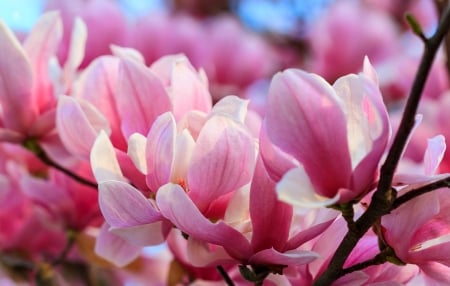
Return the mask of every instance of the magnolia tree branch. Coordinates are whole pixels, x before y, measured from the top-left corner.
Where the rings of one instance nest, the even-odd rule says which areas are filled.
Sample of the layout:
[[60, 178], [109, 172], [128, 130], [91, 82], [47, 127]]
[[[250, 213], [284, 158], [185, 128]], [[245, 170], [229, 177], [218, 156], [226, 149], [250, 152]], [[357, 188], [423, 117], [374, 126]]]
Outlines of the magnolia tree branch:
[[392, 210], [393, 210], [399, 207], [405, 203], [417, 197], [440, 188], [446, 187], [450, 187], [450, 176], [449, 176], [431, 183], [412, 190], [396, 199], [392, 206]]
[[37, 155], [41, 161], [48, 165], [62, 172], [74, 180], [81, 184], [97, 189], [98, 187], [97, 183], [95, 183], [89, 180], [79, 176], [71, 171], [58, 164], [52, 160], [43, 152], [39, 154], [37, 154]]
[[223, 267], [224, 266], [219, 265], [216, 267], [219, 273], [222, 277], [224, 280], [227, 286], [233, 286], [235, 285], [231, 278], [230, 278], [228, 274]]
[[[444, 39], [445, 46], [444, 44], [445, 49], [446, 59], [446, 66], [448, 75], [450, 76], [450, 33], [449, 35], [448, 33]], [[442, 14], [446, 7], [448, 3], [448, 0], [435, 0], [435, 4], [439, 14], [442, 16]]]
[[450, 26], [450, 6], [447, 6], [442, 15], [441, 20], [435, 33], [431, 38], [424, 39], [424, 52], [403, 114], [402, 119], [392, 145], [388, 153], [386, 160], [381, 168], [379, 183], [368, 208], [365, 212], [356, 222], [352, 230], [348, 231], [331, 260], [327, 269], [314, 283], [314, 285], [329, 285], [344, 274], [343, 270], [343, 266], [346, 260], [360, 239], [380, 217], [388, 213], [392, 208], [396, 198], [396, 191], [391, 187], [394, 173], [402, 154], [409, 136], [414, 125], [415, 117], [422, 93], [434, 59], [440, 45]]

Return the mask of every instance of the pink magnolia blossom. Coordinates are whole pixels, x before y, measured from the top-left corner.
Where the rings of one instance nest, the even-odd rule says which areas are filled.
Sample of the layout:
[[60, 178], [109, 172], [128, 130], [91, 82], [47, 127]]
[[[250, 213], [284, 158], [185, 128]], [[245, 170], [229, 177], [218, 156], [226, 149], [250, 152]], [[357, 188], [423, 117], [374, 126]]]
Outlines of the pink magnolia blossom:
[[[265, 170], [261, 160], [257, 163], [249, 195], [248, 189], [243, 188], [235, 193], [229, 203], [224, 218], [212, 224], [205, 216], [201, 214], [187, 194], [177, 185], [165, 185], [157, 193], [156, 200], [162, 214], [172, 221], [177, 228], [189, 235], [188, 244], [190, 263], [204, 263], [203, 265], [213, 265], [221, 261], [225, 263], [230, 259], [219, 251], [209, 248], [205, 243], [223, 247], [231, 258], [245, 265], [256, 265], [268, 267], [269, 271], [279, 271], [287, 265], [302, 265], [316, 259], [315, 253], [296, 249], [301, 245], [307, 242], [321, 233], [333, 222], [334, 216], [326, 216], [322, 218], [314, 218], [298, 217], [294, 220], [293, 210], [291, 206], [277, 200], [275, 190], [275, 183], [270, 179]], [[204, 253], [205, 249], [209, 249], [200, 260], [197, 253]]]
[[449, 234], [448, 210], [449, 205], [448, 201], [447, 190], [441, 189], [434, 192], [424, 195], [417, 199], [412, 200], [406, 203], [386, 216], [382, 218], [382, 224], [384, 228], [384, 238], [389, 245], [394, 248], [396, 256], [403, 262], [417, 265], [419, 267], [427, 285], [444, 285], [450, 283], [450, 278], [447, 274], [449, 265], [448, 256]]
[[58, 10], [61, 15], [63, 26], [63, 35], [61, 44], [58, 50], [58, 57], [61, 62], [65, 62], [69, 56], [71, 37], [73, 37], [72, 27], [74, 26], [77, 17], [86, 23], [87, 28], [86, 51], [85, 56], [81, 64], [82, 68], [86, 67], [90, 62], [101, 55], [110, 54], [110, 44], [123, 45], [127, 42], [128, 24], [124, 14], [118, 5], [112, 1], [104, 0], [72, 1], [56, 1], [52, 0], [47, 2], [46, 10]]
[[[43, 167], [41, 163], [33, 157], [31, 153], [15, 145], [8, 145], [3, 142], [0, 146], [0, 181], [0, 250], [2, 254], [15, 256], [21, 253], [25, 255], [20, 259], [35, 261], [42, 260], [44, 255], [49, 255], [55, 257], [62, 251], [65, 243], [65, 238], [60, 221], [45, 209], [45, 207], [35, 204], [23, 191], [22, 185], [26, 177], [33, 176], [28, 172], [34, 172], [39, 173]], [[30, 241], [30, 237], [35, 238]]]
[[[387, 215], [382, 217], [381, 224], [383, 228], [383, 236], [387, 244], [393, 248], [398, 259], [405, 263], [417, 265], [425, 282], [430, 285], [444, 285], [449, 283], [450, 279], [448, 275], [442, 274], [447, 271], [449, 263], [447, 258], [449, 241], [448, 214], [449, 203], [446, 189], [440, 189], [411, 200], [405, 203]], [[404, 171], [400, 170], [394, 177], [394, 183], [401, 184], [398, 188], [402, 188], [399, 192], [398, 197], [418, 187], [449, 175], [443, 174], [434, 175], [443, 157], [445, 150], [445, 140], [442, 134], [428, 140], [428, 145], [421, 168], [417, 171], [411, 168], [407, 169], [412, 175], [408, 176]]]
[[[287, 277], [292, 281], [292, 285], [309, 285], [325, 271], [336, 249], [347, 231], [346, 221], [340, 215], [336, 220], [310, 244], [308, 249], [318, 253], [320, 257], [312, 262], [297, 269], [297, 276], [293, 275]], [[385, 263], [380, 265], [373, 265], [358, 271], [352, 272], [340, 278], [332, 283], [333, 286], [344, 285], [404, 285], [412, 279], [417, 273], [417, 267], [412, 265], [402, 266], [389, 263]], [[358, 243], [347, 259], [344, 265], [344, 269], [373, 258], [380, 252], [377, 237], [372, 231], [368, 231]], [[356, 205], [354, 208], [357, 217], [362, 213], [361, 205]]]
[[22, 45], [18, 41], [12, 33], [4, 24], [0, 23], [0, 47], [5, 56], [0, 58], [0, 103], [2, 111], [0, 117], [0, 140], [18, 143], [24, 143], [28, 140], [34, 140], [38, 142], [40, 147], [45, 150], [48, 156], [60, 161], [65, 160], [61, 157], [67, 155], [55, 131], [55, 111], [58, 94], [69, 89], [77, 68], [82, 59], [84, 51], [83, 47], [84, 27], [82, 22], [77, 21], [74, 27], [74, 37], [71, 43], [69, 56], [62, 68], [56, 60], [55, 55], [61, 40], [62, 30], [61, 21], [57, 12], [48, 12], [41, 17]]
[[[265, 120], [265, 131], [269, 140], [280, 150], [271, 152], [284, 153], [284, 167], [273, 170], [279, 177], [290, 168], [279, 184], [279, 195], [285, 202], [307, 206], [317, 206], [339, 202], [346, 202], [360, 198], [370, 190], [377, 176], [377, 170], [380, 159], [385, 150], [390, 134], [390, 127], [386, 111], [377, 84], [376, 74], [366, 59], [363, 73], [356, 75], [352, 74], [339, 78], [332, 87], [319, 76], [298, 70], [291, 69], [275, 75], [270, 88]], [[280, 158], [266, 156], [265, 160], [267, 165], [274, 163], [279, 164]], [[267, 140], [263, 131], [262, 150], [267, 149]]]

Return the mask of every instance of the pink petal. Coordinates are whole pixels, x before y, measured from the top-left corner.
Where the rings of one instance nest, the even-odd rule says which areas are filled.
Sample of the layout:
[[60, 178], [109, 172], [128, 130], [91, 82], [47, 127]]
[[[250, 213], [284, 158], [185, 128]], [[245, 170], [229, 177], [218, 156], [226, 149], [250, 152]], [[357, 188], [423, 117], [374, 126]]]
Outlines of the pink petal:
[[108, 223], [112, 228], [139, 226], [159, 221], [162, 218], [160, 214], [146, 197], [139, 191], [127, 183], [118, 181], [106, 181], [99, 184], [99, 205], [103, 215]]
[[316, 208], [328, 207], [338, 202], [340, 198], [339, 192], [332, 198], [324, 197], [318, 194], [312, 184], [308, 175], [302, 165], [287, 172], [277, 184], [276, 186], [276, 190], [279, 200], [294, 206], [299, 209], [303, 210], [303, 212]]
[[105, 130], [106, 133], [110, 133], [109, 123], [105, 117], [93, 106], [88, 102], [76, 99], [68, 96], [60, 96], [58, 102], [56, 118], [56, 125], [62, 141], [68, 150], [75, 155], [88, 159], [89, 157], [92, 146], [97, 136], [101, 130]]
[[119, 72], [119, 82], [118, 93], [116, 98], [119, 113], [122, 119], [122, 129], [126, 139], [132, 134], [136, 132], [143, 134], [147, 134], [151, 126], [159, 115], [167, 111], [171, 110], [171, 102], [160, 80], [147, 68], [142, 64], [132, 61], [123, 58], [120, 63]]
[[278, 74], [273, 77], [269, 92], [266, 117], [266, 123], [267, 133], [270, 139], [285, 152], [292, 155], [302, 163], [318, 193], [327, 197], [334, 197], [338, 189], [348, 185], [351, 172], [351, 165], [347, 141], [346, 120], [342, 105], [334, 91], [327, 82], [318, 76], [293, 69]]
[[115, 146], [122, 150], [126, 150], [126, 142], [121, 130], [121, 122], [117, 108], [116, 93], [118, 82], [118, 78], [119, 60], [110, 56], [104, 56], [96, 59], [82, 72], [78, 80], [74, 89], [74, 96], [88, 101], [93, 105], [107, 118], [111, 128], [111, 139]]
[[224, 249], [220, 247], [214, 247], [214, 249], [211, 249], [208, 244], [204, 242], [191, 237], [189, 237], [186, 244], [187, 252], [187, 258], [190, 264], [197, 267], [201, 267], [212, 266], [230, 263], [234, 262], [232, 258], [228, 255]]
[[161, 186], [169, 182], [173, 161], [175, 145], [176, 131], [176, 124], [172, 113], [167, 112], [157, 118], [154, 123], [147, 137], [146, 153], [147, 169], [147, 183], [150, 189], [155, 192]]
[[35, 76], [34, 81], [35, 102], [32, 103], [37, 105], [41, 110], [45, 110], [51, 107], [55, 104], [56, 99], [54, 96], [52, 88], [52, 83], [49, 76], [49, 64], [52, 58], [54, 58], [59, 47], [62, 37], [62, 23], [58, 12], [52, 11], [53, 12], [48, 12], [41, 16], [28, 36], [23, 45], [24, 49], [29, 57], [33, 70], [34, 76]]
[[249, 264], [260, 265], [292, 265], [299, 266], [310, 262], [318, 258], [320, 256], [316, 253], [311, 251], [299, 250], [294, 250], [288, 251], [281, 253], [273, 249], [265, 249], [253, 255], [249, 260]]
[[201, 80], [194, 69], [188, 61], [182, 61], [178, 60], [174, 64], [172, 71], [171, 85], [173, 108], [174, 115], [178, 119], [182, 118], [189, 110], [199, 110], [208, 113], [211, 109], [212, 103], [212, 99], [207, 86]]
[[128, 149], [127, 153], [130, 158], [133, 162], [137, 169], [143, 174], [147, 174], [147, 166], [146, 157], [145, 153], [146, 153], [147, 138], [139, 133], [134, 133], [136, 134], [131, 135], [128, 141]]
[[377, 86], [379, 86], [379, 81], [378, 76], [376, 71], [369, 60], [369, 59], [366, 55], [364, 58], [363, 68], [363, 72], [365, 76], [372, 80], [373, 83]]
[[163, 243], [165, 239], [163, 232], [163, 227], [164, 225], [162, 221], [152, 223], [139, 225], [127, 227], [112, 227], [108, 230], [112, 233], [124, 239], [128, 242], [136, 246], [143, 247], [157, 245]]
[[[188, 58], [183, 54], [175, 54], [173, 55], [169, 55], [163, 56], [152, 63], [151, 67], [150, 65], [150, 70], [161, 80], [165, 87], [166, 86], [170, 86], [172, 75], [172, 71], [175, 63], [178, 62], [189, 62]], [[159, 19], [157, 20], [161, 20], [163, 19]]]
[[77, 17], [74, 22], [73, 30], [71, 35], [70, 46], [68, 56], [64, 65], [64, 76], [66, 81], [70, 84], [75, 78], [76, 73], [78, 68], [83, 60], [84, 56], [86, 40], [87, 40], [87, 27], [85, 23], [81, 19]]
[[25, 133], [30, 125], [37, 116], [37, 109], [32, 98], [32, 91], [33, 77], [30, 64], [21, 45], [12, 32], [3, 21], [0, 21], [0, 48], [3, 56], [0, 57], [0, 102], [2, 109], [2, 119], [5, 127], [21, 133]]
[[172, 165], [171, 173], [171, 177], [170, 181], [176, 183], [182, 182], [186, 179], [189, 167], [194, 150], [196, 145], [194, 140], [190, 134], [188, 130], [185, 129], [176, 135], [176, 142], [174, 152], [174, 157]]
[[204, 210], [211, 202], [219, 197], [237, 189], [242, 186], [250, 182], [253, 173], [255, 161], [255, 143], [250, 134], [244, 126], [225, 116], [214, 116], [206, 122], [197, 140], [190, 167], [188, 174], [188, 182], [190, 191], [189, 195], [196, 203], [200, 210]]
[[419, 199], [414, 199], [406, 203], [386, 216], [383, 216], [381, 221], [382, 225], [385, 229], [385, 237], [389, 245], [394, 248], [397, 256], [401, 259], [406, 260], [412, 243], [413, 236], [418, 229], [435, 215], [439, 212], [439, 203], [436, 191], [421, 196]]
[[[323, 233], [335, 220], [335, 216], [338, 214], [333, 214], [331, 213], [326, 217], [322, 219], [314, 217], [320, 221], [314, 221], [313, 225], [301, 230], [297, 233], [292, 236], [287, 242], [284, 248], [288, 250], [297, 248], [303, 244], [317, 237]], [[310, 218], [305, 218], [303, 219], [307, 220]]]
[[387, 112], [380, 92], [378, 88], [373, 82], [363, 75], [348, 75], [337, 80], [334, 86], [338, 95], [342, 98], [346, 108], [349, 149], [354, 171], [350, 188], [357, 193], [348, 192], [348, 198], [344, 197], [340, 200], [347, 201], [367, 192], [372, 185], [377, 175], [377, 171], [381, 157], [384, 153], [391, 133], [391, 129]]
[[261, 155], [262, 160], [264, 161], [265, 167], [271, 179], [278, 182], [285, 173], [291, 169], [295, 167], [299, 166], [298, 161], [291, 156], [287, 154], [281, 150], [271, 142], [267, 134], [267, 130], [263, 121], [263, 125], [261, 129], [259, 141], [259, 151]]
[[449, 285], [450, 283], [450, 271], [449, 267], [439, 263], [440, 262], [427, 262], [429, 263], [425, 263], [418, 265], [423, 273], [424, 278], [426, 285], [435, 286], [445, 285]]
[[439, 166], [439, 165], [443, 158], [446, 148], [445, 137], [442, 135], [438, 135], [434, 137], [427, 140], [427, 148], [425, 152], [424, 159], [424, 166], [425, 170], [424, 174], [428, 176], [434, 175]]
[[270, 179], [264, 167], [261, 159], [259, 159], [257, 164], [250, 191], [250, 215], [253, 228], [252, 241], [251, 241], [253, 249], [256, 252], [265, 249], [273, 248], [279, 251], [283, 251], [289, 235], [293, 211], [291, 206], [278, 200], [275, 191], [275, 182]]
[[224, 247], [230, 255], [236, 259], [245, 260], [249, 257], [251, 252], [250, 245], [246, 238], [240, 233], [222, 221], [213, 223], [203, 216], [184, 191], [179, 185], [169, 183], [158, 190], [156, 197], [156, 201], [161, 213], [175, 225], [180, 230], [192, 237], [210, 243], [219, 245]]
[[229, 116], [235, 120], [239, 122], [244, 123], [247, 115], [247, 110], [249, 102], [248, 100], [244, 100], [236, 96], [231, 96], [231, 95], [223, 98], [215, 104], [212, 110], [211, 115], [222, 115]]
[[112, 54], [120, 58], [125, 58], [136, 61], [137, 62], [145, 64], [145, 60], [143, 56], [138, 50], [131, 48], [122, 47], [112, 44], [111, 47]]
[[123, 175], [118, 161], [116, 157], [116, 153], [114, 148], [106, 133], [103, 131], [101, 131], [93, 145], [91, 151], [90, 157], [91, 167], [93, 171], [96, 181], [100, 183], [111, 180], [122, 181], [127, 181]]
[[[357, 271], [348, 274], [340, 278], [332, 283], [332, 286], [359, 286], [364, 285], [366, 284], [363, 284], [369, 280], [369, 276], [362, 271]], [[378, 285], [378, 282], [376, 285], [378, 286], [382, 286], [382, 284]]]
[[98, 255], [102, 257], [115, 264], [116, 266], [121, 267], [125, 266], [133, 261], [138, 258], [141, 252], [141, 247], [134, 246], [118, 236], [108, 231], [109, 227], [108, 223], [104, 223], [101, 228], [99, 235], [96, 240], [95, 251]]

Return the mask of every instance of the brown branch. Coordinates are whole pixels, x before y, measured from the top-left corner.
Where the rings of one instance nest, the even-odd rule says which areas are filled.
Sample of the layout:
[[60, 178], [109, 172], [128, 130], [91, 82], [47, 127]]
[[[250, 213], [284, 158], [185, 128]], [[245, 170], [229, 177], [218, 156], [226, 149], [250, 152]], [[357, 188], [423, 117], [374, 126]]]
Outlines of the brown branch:
[[405, 203], [417, 197], [440, 188], [446, 187], [450, 187], [450, 177], [446, 177], [442, 179], [428, 184], [420, 187], [416, 189], [411, 190], [407, 193], [401, 196], [396, 199], [392, 206], [392, 210], [393, 210], [399, 207]]
[[[450, 76], [450, 34], [446, 34], [448, 35], [444, 38], [444, 43], [446, 58], [446, 62], [447, 76]], [[442, 14], [448, 4], [448, 0], [435, 0], [435, 5], [440, 16], [442, 17]]]
[[95, 183], [82, 177], [81, 177], [67, 169], [50, 159], [45, 153], [46, 152], [42, 152], [38, 154], [37, 155], [41, 161], [50, 166], [62, 172], [66, 175], [78, 182], [78, 183], [97, 189], [98, 187], [97, 183]]
[[410, 133], [414, 125], [414, 120], [427, 77], [428, 77], [432, 64], [440, 44], [447, 33], [450, 26], [450, 7], [447, 6], [437, 30], [433, 36], [425, 41], [425, 48], [402, 118], [401, 122], [385, 162], [381, 167], [380, 178], [376, 191], [367, 210], [355, 223], [355, 227], [353, 231], [348, 231], [332, 258], [327, 269], [314, 283], [314, 285], [329, 285], [343, 275], [343, 265], [353, 249], [361, 238], [380, 217], [386, 214], [391, 210], [396, 198], [396, 191], [391, 187], [394, 174]]
[[226, 284], [226, 285], [230, 286], [234, 286], [235, 285], [231, 278], [230, 278], [228, 274], [225, 270], [222, 265], [219, 265], [216, 267], [218, 271], [224, 280]]

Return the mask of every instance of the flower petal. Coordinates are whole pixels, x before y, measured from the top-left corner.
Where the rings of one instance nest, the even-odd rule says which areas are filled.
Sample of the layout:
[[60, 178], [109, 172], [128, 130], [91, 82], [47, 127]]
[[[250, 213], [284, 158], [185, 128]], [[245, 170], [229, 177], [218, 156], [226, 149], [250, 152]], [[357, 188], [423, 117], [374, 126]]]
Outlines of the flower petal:
[[316, 191], [303, 167], [299, 167], [295, 168], [286, 173], [276, 187], [278, 195], [278, 199], [289, 204], [306, 209], [317, 208], [329, 206], [337, 202], [340, 196], [338, 192], [332, 199], [326, 197], [320, 196]]
[[133, 133], [130, 137], [128, 141], [128, 154], [138, 170], [142, 172], [143, 174], [147, 174], [147, 164], [146, 159], [145, 152], [147, 141], [146, 137], [138, 133]]
[[181, 119], [189, 110], [199, 110], [207, 113], [211, 110], [212, 104], [212, 99], [207, 86], [201, 80], [195, 70], [189, 62], [182, 58], [175, 61], [172, 71], [171, 84], [173, 110], [176, 120]]
[[119, 59], [109, 56], [103, 56], [96, 59], [81, 73], [79, 78], [74, 85], [74, 97], [83, 99], [89, 102], [93, 105], [107, 118], [111, 128], [111, 140], [118, 149], [125, 150], [126, 148], [126, 142], [121, 130], [121, 121], [117, 110], [116, 93], [118, 82], [118, 77]]
[[229, 116], [235, 120], [239, 122], [244, 123], [247, 115], [247, 110], [249, 102], [248, 100], [244, 100], [236, 96], [226, 96], [216, 103], [213, 108], [211, 114], [214, 115], [218, 115]]
[[[25, 133], [28, 127], [30, 126], [37, 116], [38, 111], [32, 97], [32, 91], [33, 77], [30, 63], [21, 45], [12, 32], [1, 19], [0, 22], [0, 49], [4, 55], [0, 57], [0, 102], [2, 109], [2, 118], [4, 126], [15, 131]], [[25, 109], [24, 106], [25, 101], [27, 105]]]
[[271, 83], [269, 91], [265, 122], [267, 133], [273, 143], [302, 163], [318, 193], [327, 197], [334, 197], [338, 189], [348, 185], [351, 173], [351, 165], [347, 139], [347, 125], [342, 103], [330, 85], [323, 79], [316, 75], [293, 69], [289, 69], [274, 76]]
[[119, 72], [119, 80], [118, 95], [116, 98], [119, 113], [122, 119], [122, 130], [126, 138], [136, 132], [146, 135], [157, 116], [167, 111], [171, 110], [171, 102], [160, 80], [147, 68], [142, 64], [126, 59], [122, 59], [120, 63]]
[[292, 265], [299, 266], [310, 262], [318, 258], [320, 256], [316, 253], [311, 251], [301, 250], [294, 250], [288, 251], [281, 253], [273, 249], [265, 249], [255, 254], [250, 258], [249, 263], [256, 265]]
[[261, 159], [259, 159], [257, 164], [250, 191], [250, 213], [253, 230], [252, 239], [251, 243], [254, 251], [258, 251], [271, 248], [280, 251], [284, 250], [285, 245], [289, 235], [293, 212], [292, 206], [278, 200], [275, 190], [276, 183], [270, 179], [264, 167]]
[[126, 58], [140, 63], [145, 64], [145, 60], [143, 56], [138, 50], [131, 48], [122, 47], [112, 44], [110, 47], [113, 54], [114, 55], [121, 58]]
[[85, 48], [87, 37], [87, 27], [85, 23], [81, 19], [77, 17], [75, 18], [73, 30], [71, 35], [70, 46], [67, 59], [64, 65], [64, 74], [65, 80], [70, 83], [75, 77], [77, 69], [80, 65], [83, 60], [84, 56]]
[[112, 233], [124, 239], [130, 243], [136, 246], [143, 247], [157, 245], [162, 243], [166, 240], [163, 234], [163, 222], [161, 221], [152, 223], [127, 227], [112, 227], [108, 230]]
[[155, 192], [161, 186], [169, 182], [173, 162], [176, 136], [176, 124], [172, 113], [168, 112], [159, 116], [155, 121], [147, 137], [147, 143], [145, 153], [146, 153], [147, 171], [147, 183], [150, 189]]
[[442, 135], [438, 135], [434, 137], [427, 140], [427, 148], [424, 157], [424, 161], [425, 175], [429, 176], [434, 175], [439, 165], [443, 158], [446, 148], [445, 137]]
[[24, 42], [23, 46], [30, 61], [33, 70], [34, 78], [34, 90], [35, 102], [32, 104], [37, 104], [40, 109], [46, 109], [55, 104], [56, 98], [53, 93], [51, 79], [49, 75], [49, 66], [51, 59], [55, 57], [62, 39], [62, 22], [59, 13], [55, 11], [50, 11], [41, 16]]
[[99, 184], [99, 205], [103, 215], [110, 226], [114, 228], [138, 226], [155, 222], [161, 220], [162, 218], [160, 214], [146, 197], [139, 191], [127, 183], [118, 181], [106, 181]]
[[246, 238], [240, 233], [222, 221], [213, 223], [203, 216], [184, 191], [179, 185], [169, 183], [159, 189], [156, 196], [156, 202], [162, 214], [168, 219], [178, 228], [185, 233], [197, 239], [224, 247], [230, 255], [236, 259], [246, 260], [250, 254], [250, 245]]
[[99, 184], [105, 181], [111, 180], [122, 181], [127, 181], [123, 175], [118, 162], [114, 148], [106, 133], [102, 130], [95, 141], [92, 147], [90, 157], [91, 167], [96, 180]]
[[88, 102], [68, 96], [60, 96], [58, 101], [56, 117], [56, 123], [58, 132], [65, 146], [71, 153], [88, 159], [93, 144], [99, 132], [104, 129], [107, 134], [111, 133], [107, 119], [93, 106]]
[[101, 228], [99, 235], [97, 238], [95, 246], [95, 252], [100, 256], [115, 264], [116, 266], [121, 267], [125, 266], [133, 261], [138, 258], [141, 252], [141, 247], [139, 247], [132, 245], [120, 237], [108, 231], [109, 225], [106, 223], [104, 223]]
[[218, 115], [209, 119], [201, 131], [197, 140], [190, 167], [188, 173], [188, 182], [190, 190], [189, 195], [201, 210], [204, 210], [211, 202], [219, 197], [237, 189], [242, 186], [250, 182], [254, 170], [255, 158], [255, 143], [253, 138], [245, 127], [232, 119], [227, 117]]

